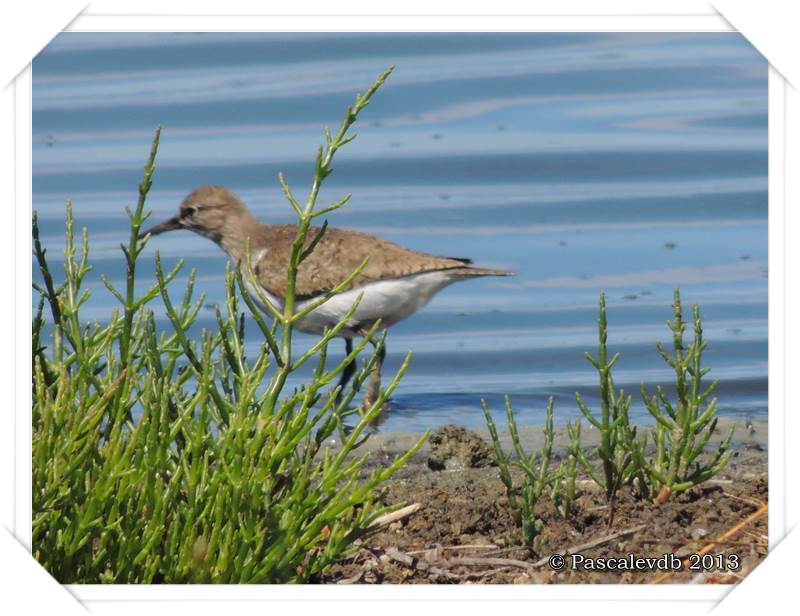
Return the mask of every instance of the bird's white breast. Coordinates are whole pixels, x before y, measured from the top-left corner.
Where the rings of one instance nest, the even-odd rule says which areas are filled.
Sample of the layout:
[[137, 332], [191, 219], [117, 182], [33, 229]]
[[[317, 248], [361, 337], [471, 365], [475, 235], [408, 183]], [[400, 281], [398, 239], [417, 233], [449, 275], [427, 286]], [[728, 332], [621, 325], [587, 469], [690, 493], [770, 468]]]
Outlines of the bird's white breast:
[[[347, 291], [333, 297], [313, 311], [298, 323], [298, 329], [310, 333], [322, 333], [324, 329], [332, 327], [338, 323], [363, 293], [360, 303], [349, 321], [348, 327], [343, 330], [340, 335], [350, 337], [358, 334], [358, 330], [365, 324], [369, 325], [380, 318], [383, 327], [388, 327], [406, 318], [425, 305], [435, 294], [454, 280], [452, 274], [445, 271], [437, 271], [418, 274], [401, 278], [378, 281]], [[282, 311], [284, 306], [283, 300], [262, 289], [263, 294], [273, 306]], [[297, 302], [296, 311], [301, 310], [319, 298], [315, 297]], [[253, 297], [257, 299], [257, 295], [248, 283], [248, 289]]]

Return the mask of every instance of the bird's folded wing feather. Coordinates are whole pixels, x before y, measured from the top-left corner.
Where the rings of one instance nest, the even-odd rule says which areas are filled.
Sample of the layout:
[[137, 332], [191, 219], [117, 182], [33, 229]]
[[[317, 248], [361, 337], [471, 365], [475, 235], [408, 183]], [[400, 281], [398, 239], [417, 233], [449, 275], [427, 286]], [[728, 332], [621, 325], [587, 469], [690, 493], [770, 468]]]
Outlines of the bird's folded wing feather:
[[[303, 299], [327, 292], [345, 280], [367, 258], [367, 265], [351, 284], [349, 288], [356, 288], [372, 282], [432, 271], [452, 269], [466, 270], [470, 260], [444, 257], [412, 251], [396, 244], [368, 234], [353, 231], [328, 228], [310, 255], [299, 267], [295, 291], [297, 299]], [[254, 270], [262, 286], [275, 296], [285, 299], [287, 282], [286, 273], [297, 228], [295, 225], [265, 225], [259, 243], [266, 248], [254, 266]], [[309, 230], [306, 247], [310, 244], [320, 229], [313, 227]]]

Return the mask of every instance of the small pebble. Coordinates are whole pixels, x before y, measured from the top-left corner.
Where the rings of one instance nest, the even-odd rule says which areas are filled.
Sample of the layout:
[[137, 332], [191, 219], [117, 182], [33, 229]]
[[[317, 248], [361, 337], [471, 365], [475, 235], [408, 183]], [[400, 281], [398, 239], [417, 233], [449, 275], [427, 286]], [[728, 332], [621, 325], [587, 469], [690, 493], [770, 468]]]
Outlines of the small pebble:
[[696, 540], [702, 539], [703, 537], [707, 536], [708, 532], [705, 528], [700, 527], [693, 529], [691, 533], [691, 537]]

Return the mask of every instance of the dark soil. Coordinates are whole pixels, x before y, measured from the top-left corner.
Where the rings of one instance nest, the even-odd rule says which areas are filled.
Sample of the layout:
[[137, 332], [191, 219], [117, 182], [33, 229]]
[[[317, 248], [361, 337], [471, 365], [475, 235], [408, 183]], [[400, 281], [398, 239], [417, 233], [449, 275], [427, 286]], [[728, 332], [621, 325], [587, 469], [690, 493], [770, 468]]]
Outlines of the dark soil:
[[465, 468], [479, 468], [491, 466], [493, 458], [493, 449], [475, 432], [456, 425], [450, 424], [438, 429], [431, 434], [428, 440], [430, 450], [427, 460], [428, 467], [434, 470], [461, 470]]
[[[636, 498], [627, 487], [621, 490], [612, 527], [608, 529], [605, 497], [592, 482], [583, 479], [574, 516], [566, 520], [546, 495], [538, 504], [538, 514], [543, 523], [542, 547], [535, 553], [523, 546], [520, 522], [510, 507], [496, 467], [436, 471], [429, 469], [424, 459], [416, 461], [389, 482], [383, 497], [386, 503], [421, 503], [418, 512], [365, 539], [357, 556], [334, 567], [319, 582], [334, 583], [735, 583], [766, 556], [767, 526], [766, 504], [768, 500], [767, 461], [764, 449], [740, 444], [730, 464], [718, 478], [658, 505]], [[658, 557], [674, 554], [683, 564], [680, 571], [620, 571], [573, 569], [569, 555], [564, 569], [556, 572], [547, 564], [547, 556], [564, 551], [589, 558]], [[716, 568], [722, 558], [723, 571], [688, 570], [694, 561]], [[704, 561], [690, 555], [698, 553], [709, 554]], [[739, 563], [740, 569], [731, 572], [727, 566]], [[750, 516], [761, 509], [761, 514], [744, 523]], [[595, 547], [580, 547], [594, 541]]]

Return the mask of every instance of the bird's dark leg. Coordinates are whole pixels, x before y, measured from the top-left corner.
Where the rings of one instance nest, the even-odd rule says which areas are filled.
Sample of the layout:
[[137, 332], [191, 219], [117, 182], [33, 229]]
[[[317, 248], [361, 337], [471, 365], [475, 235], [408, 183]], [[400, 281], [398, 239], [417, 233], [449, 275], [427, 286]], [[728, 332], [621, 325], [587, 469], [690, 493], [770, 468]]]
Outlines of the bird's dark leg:
[[[356, 363], [354, 359], [347, 365], [341, 375], [337, 387], [339, 387], [339, 391], [337, 395], [337, 402], [341, 401], [345, 387], [356, 371]], [[345, 347], [346, 355], [351, 355], [353, 348], [353, 343], [352, 338], [347, 337], [345, 340]]]
[[378, 355], [374, 366], [369, 378], [366, 391], [364, 397], [364, 402], [365, 408], [371, 407], [377, 400], [380, 392], [381, 372], [382, 366], [386, 353], [386, 348], [385, 343], [379, 346], [377, 341], [372, 344], [378, 348]]

